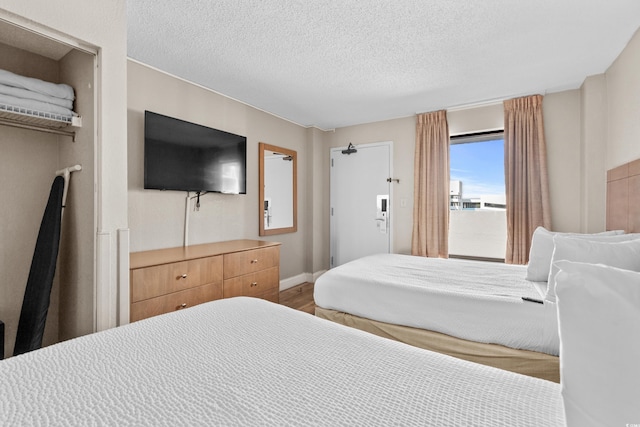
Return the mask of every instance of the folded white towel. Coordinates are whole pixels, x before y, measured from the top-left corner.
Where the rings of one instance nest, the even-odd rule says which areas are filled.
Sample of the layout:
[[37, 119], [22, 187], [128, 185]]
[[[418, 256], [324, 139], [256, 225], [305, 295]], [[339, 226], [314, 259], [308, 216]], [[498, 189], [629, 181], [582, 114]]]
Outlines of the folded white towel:
[[6, 110], [7, 109], [2, 107], [2, 104], [14, 107], [20, 107], [34, 112], [47, 113], [64, 117], [69, 118], [75, 115], [72, 110], [52, 104], [38, 101], [31, 99], [27, 99], [15, 97], [8, 95], [0, 94], [0, 109]]
[[64, 99], [51, 96], [45, 95], [25, 89], [0, 84], [0, 94], [8, 95], [13, 96], [19, 98], [28, 99], [32, 99], [37, 101], [49, 103], [69, 109], [73, 109], [73, 101], [68, 99]]
[[63, 99], [74, 100], [74, 91], [72, 87], [66, 84], [58, 84], [44, 81], [39, 79], [22, 76], [13, 73], [6, 70], [0, 69], [0, 83], [9, 86], [26, 89], [38, 93]]

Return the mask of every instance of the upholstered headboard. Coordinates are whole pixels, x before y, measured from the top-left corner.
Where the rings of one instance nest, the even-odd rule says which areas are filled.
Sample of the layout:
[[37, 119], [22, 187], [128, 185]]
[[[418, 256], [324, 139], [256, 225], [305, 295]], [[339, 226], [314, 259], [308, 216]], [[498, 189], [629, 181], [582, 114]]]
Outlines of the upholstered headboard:
[[607, 197], [606, 226], [607, 230], [624, 229], [627, 233], [636, 232], [640, 232], [640, 159], [636, 160], [607, 171]]

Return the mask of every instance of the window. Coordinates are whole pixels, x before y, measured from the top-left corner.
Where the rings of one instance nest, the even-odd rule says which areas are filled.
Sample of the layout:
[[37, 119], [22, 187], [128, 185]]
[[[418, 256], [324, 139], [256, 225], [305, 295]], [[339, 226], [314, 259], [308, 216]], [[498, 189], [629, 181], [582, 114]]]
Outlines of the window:
[[504, 259], [506, 244], [506, 202], [504, 168], [504, 148], [503, 131], [450, 137], [450, 210], [449, 251], [452, 256]]

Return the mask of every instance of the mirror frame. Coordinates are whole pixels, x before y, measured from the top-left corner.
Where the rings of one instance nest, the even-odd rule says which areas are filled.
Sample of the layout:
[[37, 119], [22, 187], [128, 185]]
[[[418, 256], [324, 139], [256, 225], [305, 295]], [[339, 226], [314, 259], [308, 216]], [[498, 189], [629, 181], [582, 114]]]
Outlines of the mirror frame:
[[[259, 235], [264, 236], [297, 232], [297, 152], [293, 150], [288, 149], [260, 142], [259, 145], [259, 229]], [[288, 227], [269, 229], [265, 229], [264, 224], [264, 205], [265, 193], [264, 188], [265, 182], [264, 178], [265, 164], [264, 157], [265, 151], [271, 151], [283, 154], [292, 157], [293, 181], [292, 189], [293, 193], [293, 225]]]

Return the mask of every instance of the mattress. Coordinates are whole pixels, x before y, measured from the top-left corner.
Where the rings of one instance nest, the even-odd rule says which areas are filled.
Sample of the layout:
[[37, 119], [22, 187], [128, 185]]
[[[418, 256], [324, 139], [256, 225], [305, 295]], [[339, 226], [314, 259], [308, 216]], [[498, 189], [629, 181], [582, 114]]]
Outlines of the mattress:
[[380, 254], [355, 260], [330, 270], [317, 279], [314, 288], [314, 299], [317, 306], [382, 322], [435, 331], [466, 340], [546, 353], [555, 356], [559, 355], [559, 343], [556, 304], [545, 302], [541, 304], [524, 300], [522, 297], [543, 300], [542, 284], [525, 280], [526, 266], [454, 259], [429, 258], [395, 254]]
[[0, 424], [5, 425], [287, 425], [319, 425], [556, 426], [565, 424], [559, 384], [460, 360], [388, 340], [262, 300], [241, 297], [216, 301], [61, 343], [0, 362]]

